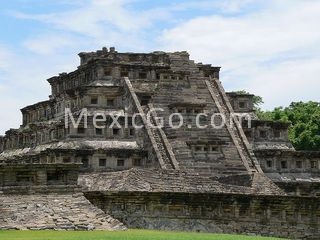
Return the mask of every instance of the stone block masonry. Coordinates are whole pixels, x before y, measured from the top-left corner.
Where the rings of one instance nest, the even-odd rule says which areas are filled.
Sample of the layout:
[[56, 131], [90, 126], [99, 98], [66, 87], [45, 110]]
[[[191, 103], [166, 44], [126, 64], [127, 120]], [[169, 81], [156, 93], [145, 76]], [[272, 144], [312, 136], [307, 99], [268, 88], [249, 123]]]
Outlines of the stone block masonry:
[[16, 194], [12, 195], [4, 195], [0, 194], [0, 230], [123, 230], [127, 228], [121, 223], [94, 206], [84, 197], [82, 193], [75, 194], [50, 194], [20, 195]]
[[109, 214], [123, 222], [130, 228], [136, 228], [181, 231], [195, 231], [234, 234], [244, 234], [268, 236], [281, 237], [293, 239], [320, 239], [320, 203], [319, 199], [306, 197], [266, 196], [235, 194], [196, 193], [134, 192], [88, 192], [84, 194], [91, 202]]
[[[288, 124], [258, 120], [253, 107], [254, 94], [226, 93], [220, 81], [220, 67], [194, 62], [186, 52], [119, 53], [113, 48], [80, 53], [80, 66], [73, 72], [60, 74], [48, 79], [51, 89], [50, 99], [22, 108], [22, 124], [19, 128], [6, 131], [5, 136], [0, 136], [0, 229], [105, 230], [124, 230], [126, 225], [133, 228], [251, 234], [299, 239], [319, 239], [320, 152], [301, 152], [294, 149], [288, 138]], [[179, 128], [170, 127], [171, 117], [177, 113], [184, 119]], [[150, 123], [159, 127], [162, 118], [164, 126], [160, 129], [148, 127], [148, 111], [154, 108], [162, 110], [151, 114]], [[197, 126], [198, 119], [203, 127], [222, 122], [223, 116], [228, 121], [219, 128], [201, 128]], [[137, 123], [143, 127], [138, 128], [132, 123], [138, 114]], [[220, 114], [222, 119], [214, 119], [210, 117]], [[115, 118], [119, 120], [117, 125], [112, 124]], [[83, 109], [88, 114], [82, 119]], [[249, 117], [243, 122], [243, 115]], [[93, 124], [99, 119], [99, 125]], [[174, 125], [180, 122], [174, 119]], [[251, 124], [245, 124], [252, 118]]]

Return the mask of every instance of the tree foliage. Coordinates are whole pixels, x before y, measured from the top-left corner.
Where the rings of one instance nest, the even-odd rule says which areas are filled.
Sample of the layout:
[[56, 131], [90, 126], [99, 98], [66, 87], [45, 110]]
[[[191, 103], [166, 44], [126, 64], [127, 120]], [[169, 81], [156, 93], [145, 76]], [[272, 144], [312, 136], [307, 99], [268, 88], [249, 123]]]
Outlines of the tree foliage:
[[[311, 101], [307, 102], [293, 102], [287, 107], [278, 107], [271, 111], [264, 111], [259, 108], [263, 101], [262, 97], [258, 96], [254, 96], [253, 101], [254, 107], [256, 111], [258, 118], [262, 120], [266, 120], [284, 122], [290, 123], [289, 132], [289, 139], [297, 150], [303, 150], [320, 151], [320, 102], [315, 102]], [[239, 94], [251, 94], [243, 90], [236, 92]]]
[[298, 150], [316, 150], [320, 151], [320, 102], [314, 102], [310, 101], [308, 102], [293, 102], [289, 106], [285, 108], [281, 107], [276, 108], [272, 111], [267, 111], [265, 112], [259, 109], [257, 112], [259, 119], [264, 120], [271, 120], [275, 121], [288, 122], [291, 124], [289, 128], [289, 138], [294, 146]]

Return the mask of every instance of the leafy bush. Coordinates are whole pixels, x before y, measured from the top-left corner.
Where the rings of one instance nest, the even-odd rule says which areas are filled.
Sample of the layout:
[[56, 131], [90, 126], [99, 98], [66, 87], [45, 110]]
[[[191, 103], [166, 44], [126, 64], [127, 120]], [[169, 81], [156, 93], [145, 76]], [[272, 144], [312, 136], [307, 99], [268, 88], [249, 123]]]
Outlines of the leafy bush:
[[260, 109], [257, 110], [257, 114], [260, 120], [271, 120], [275, 121], [288, 122], [291, 124], [289, 128], [289, 138], [292, 143], [297, 150], [320, 150], [320, 102], [314, 102], [310, 101], [308, 102], [294, 102], [290, 104], [290, 106], [285, 108], [281, 107], [276, 108], [272, 111], [263, 111]]

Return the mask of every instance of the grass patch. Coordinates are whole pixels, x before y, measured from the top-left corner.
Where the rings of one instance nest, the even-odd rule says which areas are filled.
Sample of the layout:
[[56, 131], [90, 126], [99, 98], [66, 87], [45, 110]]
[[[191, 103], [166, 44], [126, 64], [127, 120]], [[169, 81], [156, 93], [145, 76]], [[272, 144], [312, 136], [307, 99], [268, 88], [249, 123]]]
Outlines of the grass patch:
[[216, 234], [197, 233], [181, 232], [149, 231], [151, 230], [130, 230], [126, 231], [119, 231], [115, 232], [103, 231], [0, 231], [0, 239], [3, 240], [275, 240], [280, 238], [274, 238], [238, 235]]

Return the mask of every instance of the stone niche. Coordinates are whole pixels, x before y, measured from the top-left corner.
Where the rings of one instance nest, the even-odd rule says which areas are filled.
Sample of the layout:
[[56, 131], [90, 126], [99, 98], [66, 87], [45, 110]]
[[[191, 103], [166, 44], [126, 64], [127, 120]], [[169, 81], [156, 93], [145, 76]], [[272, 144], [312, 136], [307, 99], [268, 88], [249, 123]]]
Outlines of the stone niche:
[[0, 171], [0, 189], [4, 192], [23, 192], [31, 190], [38, 191], [36, 190], [42, 191], [45, 189], [51, 189], [51, 191], [55, 191], [58, 188], [67, 191], [72, 191], [72, 187], [73, 188], [77, 187], [78, 171], [78, 164], [73, 164], [65, 165], [64, 167], [52, 164], [53, 165], [40, 165], [36, 166], [28, 165], [5, 166], [1, 166]]
[[320, 239], [320, 234], [319, 226], [320, 222], [320, 205], [318, 199], [314, 198], [305, 198], [281, 196], [265, 196], [249, 195], [206, 193], [172, 193], [159, 192], [155, 193], [133, 192], [88, 192], [84, 194], [92, 203], [126, 224], [130, 228], [141, 228], [177, 231], [193, 231], [222, 233], [233, 234], [249, 234], [267, 236], [281, 237], [293, 239]]

